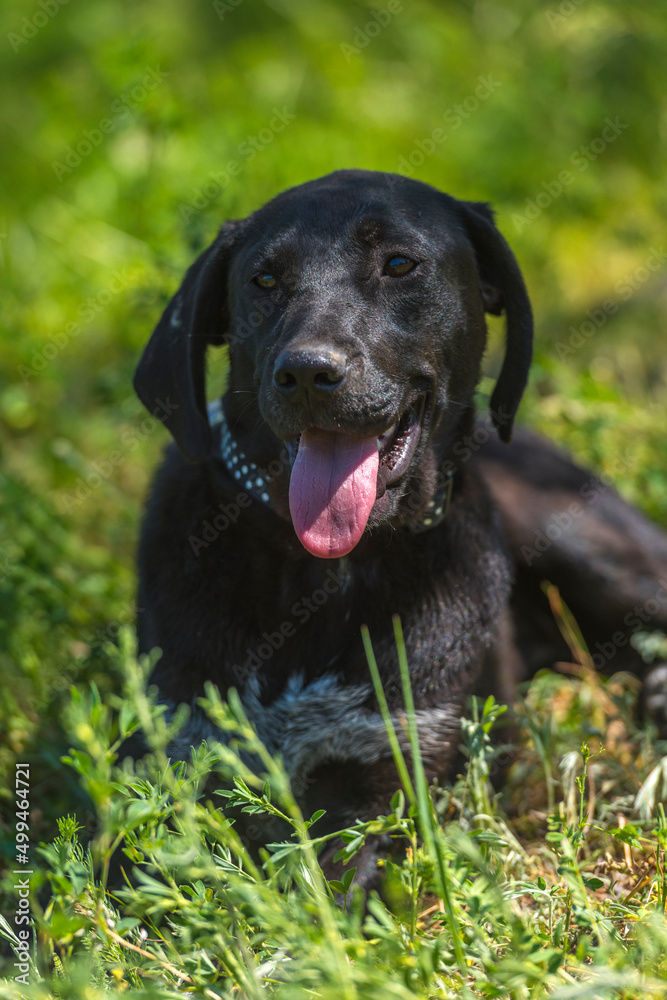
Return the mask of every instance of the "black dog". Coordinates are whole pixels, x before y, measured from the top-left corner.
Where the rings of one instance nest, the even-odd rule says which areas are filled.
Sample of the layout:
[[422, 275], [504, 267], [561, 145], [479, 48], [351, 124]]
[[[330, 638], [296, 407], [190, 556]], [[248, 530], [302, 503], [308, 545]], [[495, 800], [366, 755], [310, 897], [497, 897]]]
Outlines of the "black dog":
[[[166, 702], [192, 704], [191, 721], [172, 752], [182, 756], [213, 729], [195, 705], [208, 679], [223, 692], [235, 686], [266, 747], [283, 756], [306, 814], [322, 806], [328, 813], [317, 828], [332, 829], [385, 810], [398, 782], [370, 681], [359, 628], [368, 625], [392, 712], [403, 712], [391, 615], [399, 614], [406, 642], [422, 747], [430, 774], [444, 779], [456, 747], [465, 698], [475, 686], [521, 669], [509, 610], [514, 564], [504, 532], [511, 529], [512, 489], [501, 518], [481, 473], [477, 451], [465, 445], [475, 432], [474, 395], [486, 342], [485, 313], [507, 314], [506, 356], [491, 401], [491, 418], [503, 442], [509, 441], [531, 360], [532, 312], [518, 265], [485, 204], [458, 201], [424, 184], [391, 174], [345, 170], [287, 191], [246, 219], [225, 224], [214, 243], [191, 267], [148, 344], [136, 374], [135, 389], [150, 411], [162, 404], [178, 448], [171, 447], [154, 483], [140, 546], [140, 646], [163, 650], [154, 675]], [[206, 410], [205, 349], [229, 345], [229, 385], [218, 408]], [[491, 481], [503, 461], [487, 441], [483, 468]], [[547, 447], [543, 452], [543, 477], [558, 475], [558, 462]], [[525, 470], [508, 463], [504, 482], [526, 482]], [[522, 522], [528, 532], [542, 522], [527, 509]], [[495, 492], [503, 503], [502, 476], [495, 475]]]

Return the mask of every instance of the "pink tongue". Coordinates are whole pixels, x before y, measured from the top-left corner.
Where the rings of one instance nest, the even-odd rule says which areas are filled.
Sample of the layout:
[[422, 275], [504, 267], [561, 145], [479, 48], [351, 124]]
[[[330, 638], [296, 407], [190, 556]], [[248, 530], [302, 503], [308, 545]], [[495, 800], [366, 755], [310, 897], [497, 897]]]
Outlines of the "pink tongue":
[[336, 558], [348, 554], [359, 542], [376, 498], [377, 475], [379, 458], [376, 437], [361, 439], [340, 433], [317, 430], [307, 430], [302, 433], [296, 458], [291, 475], [289, 495], [290, 510], [295, 530], [303, 546], [312, 554], [320, 558]]

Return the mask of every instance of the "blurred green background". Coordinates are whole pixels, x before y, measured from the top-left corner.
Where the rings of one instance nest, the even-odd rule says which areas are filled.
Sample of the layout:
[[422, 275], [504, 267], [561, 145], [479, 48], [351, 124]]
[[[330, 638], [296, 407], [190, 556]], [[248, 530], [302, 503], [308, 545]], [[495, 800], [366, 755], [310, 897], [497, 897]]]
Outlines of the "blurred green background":
[[[437, 3], [432, 0], [378, 0], [377, 5], [326, 0], [222, 0], [185, 4], [167, 0], [5, 2], [0, 13], [2, 55], [0, 251], [3, 283], [0, 391], [0, 807], [15, 756], [34, 761], [44, 826], [77, 795], [57, 759], [65, 743], [59, 727], [60, 702], [70, 682], [96, 677], [105, 688], [118, 687], [103, 646], [133, 614], [134, 554], [142, 497], [167, 435], [141, 411], [130, 381], [140, 351], [186, 266], [225, 218], [243, 216], [282, 189], [341, 167], [408, 172], [459, 197], [490, 201], [526, 275], [536, 314], [538, 353], [521, 417], [565, 444], [581, 459], [610, 472], [624, 494], [661, 522], [667, 522], [665, 353], [665, 186], [667, 21], [660, 6], [593, 0]], [[211, 356], [211, 394], [223, 383], [224, 357]], [[501, 328], [494, 325], [487, 372], [498, 368]]]

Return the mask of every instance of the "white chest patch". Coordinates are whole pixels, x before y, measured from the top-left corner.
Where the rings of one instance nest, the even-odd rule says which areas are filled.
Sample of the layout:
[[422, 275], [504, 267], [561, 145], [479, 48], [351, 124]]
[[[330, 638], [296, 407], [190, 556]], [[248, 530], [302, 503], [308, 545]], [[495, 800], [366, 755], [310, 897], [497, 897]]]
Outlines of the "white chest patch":
[[[371, 685], [344, 685], [335, 674], [325, 674], [306, 685], [301, 674], [291, 676], [283, 692], [270, 705], [261, 704], [259, 680], [253, 676], [245, 686], [241, 699], [247, 715], [263, 744], [272, 755], [280, 755], [292, 780], [302, 781], [308, 773], [325, 763], [353, 761], [368, 765], [390, 757], [391, 751], [381, 714], [363, 705], [371, 693]], [[460, 723], [458, 713], [449, 708], [432, 708], [415, 711], [422, 754], [426, 762], [440, 758], [451, 746], [453, 734], [458, 734]], [[200, 708], [194, 707], [186, 726], [169, 748], [173, 758], [187, 759], [191, 746], [196, 746], [205, 738], [208, 742], [225, 740], [226, 736], [205, 716]], [[408, 747], [405, 716], [395, 715], [392, 720], [402, 748]]]

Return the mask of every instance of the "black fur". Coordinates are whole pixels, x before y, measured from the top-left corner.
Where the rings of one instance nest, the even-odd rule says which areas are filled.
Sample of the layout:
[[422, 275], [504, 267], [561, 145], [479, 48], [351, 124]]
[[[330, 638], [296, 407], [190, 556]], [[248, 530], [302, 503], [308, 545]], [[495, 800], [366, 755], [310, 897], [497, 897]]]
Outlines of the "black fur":
[[[484, 477], [494, 486], [494, 463], [503, 465], [502, 446], [488, 445], [486, 465], [464, 443], [474, 430], [473, 396], [486, 343], [485, 311], [507, 314], [506, 357], [492, 399], [492, 419], [503, 441], [509, 441], [531, 358], [532, 316], [521, 273], [486, 204], [459, 202], [424, 184], [391, 174], [344, 170], [285, 192], [244, 221], [229, 223], [188, 272], [151, 338], [134, 380], [138, 394], [149, 410], [165, 402], [172, 415], [166, 422], [179, 448], [170, 446], [149, 500], [140, 546], [140, 637], [142, 650], [163, 649], [154, 677], [167, 701], [193, 703], [209, 679], [225, 690], [256, 691], [255, 709], [267, 719], [300, 674], [306, 694], [323, 677], [336, 677], [339, 702], [349, 696], [349, 720], [358, 721], [358, 738], [338, 739], [317, 757], [323, 731], [313, 708], [304, 707], [295, 744], [314, 747], [312, 771], [301, 768], [295, 786], [305, 809], [327, 808], [323, 826], [330, 829], [386, 808], [397, 782], [387, 744], [362, 737], [377, 715], [359, 628], [368, 625], [392, 712], [402, 710], [391, 615], [400, 614], [430, 774], [445, 777], [457, 747], [459, 718], [475, 682], [485, 689], [517, 663], [509, 612], [513, 565], [505, 534], [513, 510], [503, 510], [504, 528]], [[400, 413], [423, 406], [422, 431], [407, 473], [379, 496], [360, 543], [342, 560], [316, 559], [302, 547], [291, 524], [288, 503], [290, 467], [284, 444], [312, 426], [355, 434], [380, 434]], [[243, 494], [219, 458], [217, 435], [211, 433], [205, 410], [205, 347], [227, 342], [231, 373], [223, 401], [229, 426], [242, 449], [260, 468], [280, 460], [283, 469], [269, 485], [271, 507]], [[335, 392], [313, 387], [289, 396], [277, 376], [285, 357], [337, 359]], [[430, 501], [447, 475], [453, 475], [451, 503], [442, 524], [417, 534]], [[399, 278], [384, 272], [386, 261], [397, 253], [415, 260], [419, 266]], [[278, 281], [272, 291], [257, 286], [252, 277], [269, 270]], [[271, 737], [284, 754], [279, 725], [271, 715]], [[511, 538], [516, 559], [522, 544]]]

